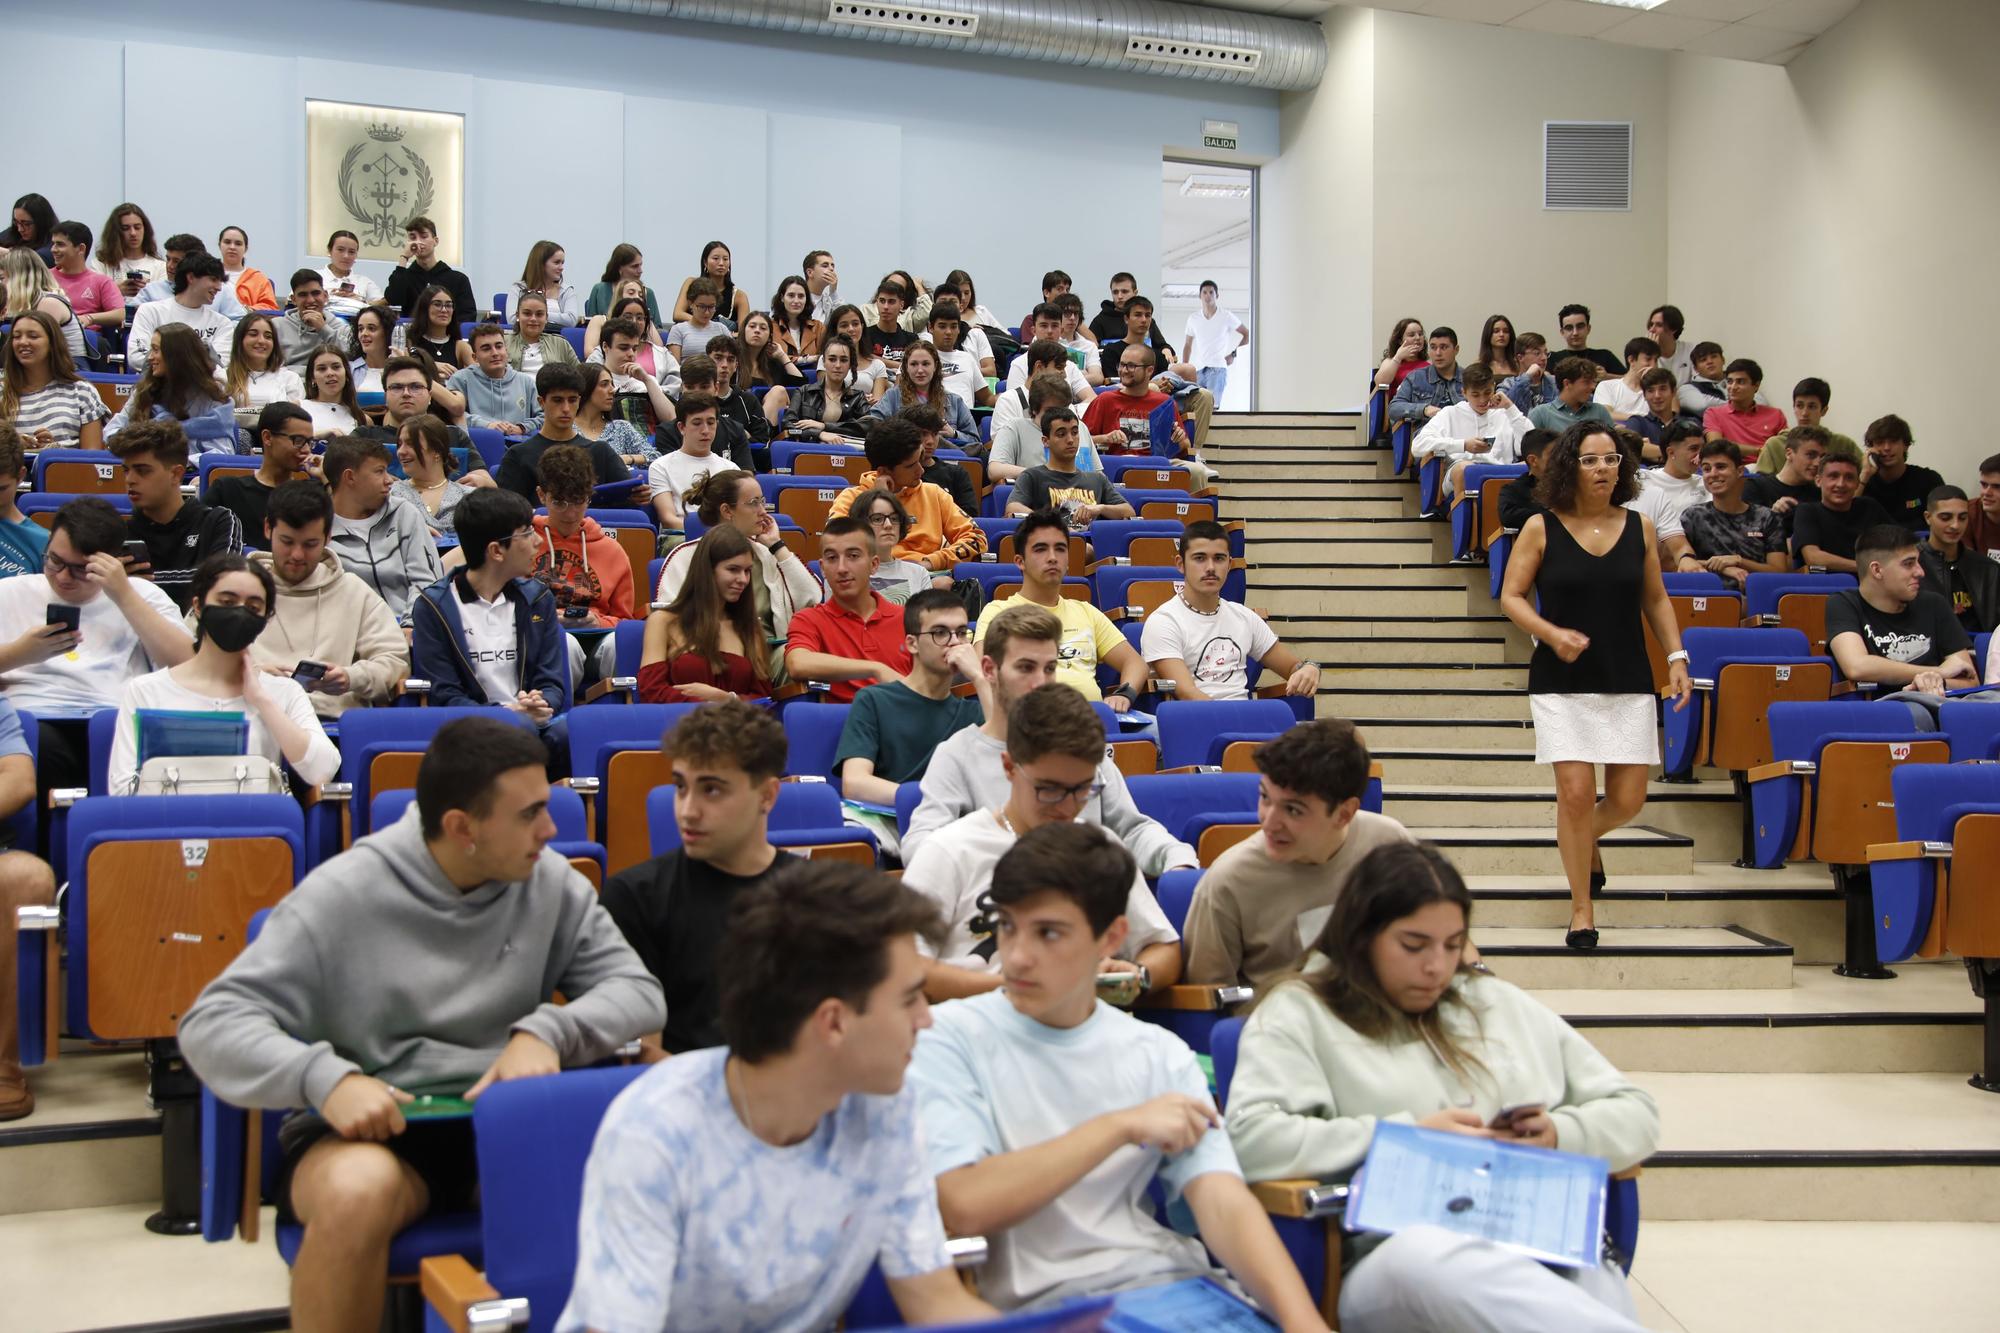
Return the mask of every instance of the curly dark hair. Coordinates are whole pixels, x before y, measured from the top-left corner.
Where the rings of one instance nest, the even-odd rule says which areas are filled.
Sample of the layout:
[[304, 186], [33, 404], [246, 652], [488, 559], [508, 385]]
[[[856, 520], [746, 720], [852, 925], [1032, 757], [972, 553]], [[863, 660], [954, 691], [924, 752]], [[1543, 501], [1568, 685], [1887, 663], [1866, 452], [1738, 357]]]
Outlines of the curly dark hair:
[[1536, 489], [1536, 499], [1551, 511], [1566, 511], [1574, 508], [1579, 471], [1578, 462], [1585, 440], [1602, 435], [1621, 459], [1619, 475], [1611, 496], [1613, 506], [1622, 506], [1639, 495], [1637, 456], [1621, 447], [1613, 428], [1598, 422], [1584, 421], [1568, 427], [1546, 450], [1541, 478]]

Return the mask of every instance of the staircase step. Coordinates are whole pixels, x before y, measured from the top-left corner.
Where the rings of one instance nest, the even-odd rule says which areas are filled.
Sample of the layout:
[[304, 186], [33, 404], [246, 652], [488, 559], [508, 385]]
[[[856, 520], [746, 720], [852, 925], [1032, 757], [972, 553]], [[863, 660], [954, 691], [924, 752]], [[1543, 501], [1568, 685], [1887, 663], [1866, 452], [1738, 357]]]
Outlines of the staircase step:
[[1361, 586], [1329, 586], [1323, 582], [1298, 581], [1279, 586], [1268, 583], [1253, 590], [1252, 601], [1272, 617], [1359, 616], [1373, 613], [1388, 616], [1411, 616], [1416, 615], [1454, 617], [1473, 613], [1468, 606], [1468, 592], [1462, 587], [1450, 588], [1394, 586], [1377, 583]]
[[1250, 569], [1295, 567], [1312, 570], [1328, 559], [1351, 565], [1377, 560], [1390, 565], [1437, 564], [1434, 536], [1427, 532], [1407, 537], [1374, 537], [1349, 535], [1307, 536], [1260, 535], [1273, 527], [1271, 520], [1256, 520], [1251, 526], [1248, 547]]
[[1466, 688], [1505, 690], [1526, 688], [1527, 664], [1408, 661], [1351, 665], [1325, 664], [1322, 674], [1322, 683], [1357, 688], [1399, 688], [1451, 690]]
[[1626, 1071], [1660, 1104], [1662, 1148], [1646, 1164], [1641, 1188], [1647, 1220], [2000, 1221], [2000, 1104], [1956, 1073], [1679, 1073]]
[[1211, 460], [1222, 475], [1221, 486], [1225, 493], [1232, 493], [1243, 483], [1269, 483], [1294, 479], [1316, 481], [1350, 481], [1381, 485], [1394, 479], [1383, 475], [1383, 463], [1374, 452], [1355, 450], [1352, 455], [1331, 459], [1250, 459], [1233, 452], [1217, 455]]
[[[1553, 785], [1518, 787], [1480, 785], [1476, 767], [1461, 776], [1461, 781], [1438, 784], [1408, 783], [1385, 768], [1385, 813], [1411, 826], [1445, 824], [1507, 828], [1554, 828], [1557, 802]], [[1647, 802], [1639, 818], [1649, 826], [1693, 838], [1696, 858], [1711, 861], [1734, 856], [1741, 844], [1741, 805], [1729, 783], [1721, 782], [1673, 784], [1649, 783]]]
[[1525, 721], [1529, 718], [1528, 695], [1520, 690], [1458, 690], [1446, 695], [1401, 689], [1335, 688], [1323, 685], [1316, 697], [1316, 717], [1432, 718], [1455, 721], [1462, 719], [1505, 719]]
[[32, 1116], [0, 1126], [0, 1216], [60, 1209], [147, 1202], [157, 1209], [160, 1191], [160, 1119], [147, 1107], [147, 1078], [142, 1054], [132, 1051], [95, 1051], [71, 1044], [52, 1063], [27, 1071], [38, 1105]]
[[1654, 989], [1784, 989], [1790, 986], [1794, 950], [1788, 945], [1736, 927], [1665, 926], [1644, 928], [1599, 926], [1601, 940], [1597, 950], [1572, 950], [1564, 944], [1565, 923], [1554, 927], [1478, 927], [1473, 934], [1481, 953], [1499, 976], [1520, 986], [1537, 989], [1633, 986]]
[[1262, 425], [1291, 427], [1322, 425], [1339, 425], [1357, 429], [1365, 424], [1363, 412], [1357, 409], [1332, 411], [1302, 412], [1280, 410], [1268, 411], [1240, 411], [1218, 412], [1211, 418], [1215, 427], [1257, 426]]
[[1224, 492], [1218, 509], [1223, 520], [1285, 518], [1315, 521], [1356, 518], [1386, 518], [1407, 519], [1414, 524], [1425, 522], [1414, 514], [1408, 501], [1401, 497], [1350, 498], [1319, 494], [1298, 494], [1260, 496]]
[[1255, 602], [1260, 591], [1268, 587], [1308, 585], [1326, 587], [1416, 587], [1438, 590], [1465, 590], [1468, 586], [1469, 572], [1464, 567], [1431, 561], [1427, 551], [1415, 559], [1393, 561], [1385, 557], [1358, 561], [1349, 558], [1358, 552], [1321, 549], [1318, 561], [1294, 560], [1280, 562], [1262, 559], [1250, 564], [1245, 574], [1250, 601]]
[[[1510, 641], [1500, 637], [1467, 639], [1339, 637], [1319, 637], [1308, 641], [1295, 641], [1288, 635], [1284, 641], [1301, 654], [1324, 665], [1385, 662], [1502, 664], [1508, 661], [1513, 650]], [[1310, 653], [1298, 646], [1300, 642], [1310, 642], [1314, 647]]]
[[[1518, 752], [1524, 743], [1532, 743], [1532, 728], [1527, 718], [1442, 718], [1386, 717], [1378, 712], [1351, 716], [1377, 758], [1383, 749], [1402, 747], [1429, 750], [1445, 744], [1475, 752]], [[1545, 772], [1538, 780], [1546, 780]]]
[[[1414, 834], [1439, 846], [1464, 876], [1497, 876], [1560, 875], [1561, 865], [1554, 830], [1498, 829], [1487, 827], [1439, 826], [1412, 829]], [[1690, 839], [1643, 826], [1629, 826], [1606, 835], [1601, 844], [1608, 873], [1615, 877], [1643, 873], [1689, 874], [1694, 864]], [[1556, 945], [1560, 947], [1561, 935], [1555, 934]]]
[[[1377, 539], [1430, 540], [1434, 550], [1450, 545], [1449, 527], [1421, 518], [1398, 516], [1381, 517], [1364, 516], [1335, 519], [1317, 512], [1305, 513], [1275, 511], [1250, 519], [1247, 528], [1253, 548], [1263, 541], [1317, 541], [1336, 538], [1364, 540]], [[1449, 558], [1447, 548], [1438, 558]]]
[[[1844, 957], [1844, 907], [1823, 867], [1807, 864], [1776, 871], [1743, 870], [1727, 863], [1698, 861], [1693, 876], [1645, 875], [1613, 878], [1595, 906], [1599, 926], [1741, 926], [1757, 934], [1784, 941], [1793, 947], [1795, 965], [1831, 964]], [[1469, 882], [1478, 901], [1476, 920], [1483, 925], [1561, 928], [1567, 925], [1570, 897], [1565, 879], [1557, 877], [1478, 877]], [[1661, 827], [1661, 805], [1649, 803], [1645, 819]], [[1696, 857], [1702, 857], [1701, 840], [1697, 838]]]

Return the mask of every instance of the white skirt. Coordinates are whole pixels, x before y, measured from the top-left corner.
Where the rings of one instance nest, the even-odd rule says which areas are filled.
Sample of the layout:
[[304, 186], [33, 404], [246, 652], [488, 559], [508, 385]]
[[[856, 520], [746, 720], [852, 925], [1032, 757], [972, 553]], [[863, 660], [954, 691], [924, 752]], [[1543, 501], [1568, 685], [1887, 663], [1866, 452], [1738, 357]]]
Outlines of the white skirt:
[[1534, 727], [1537, 763], [1574, 762], [1651, 765], [1660, 762], [1657, 702], [1652, 696], [1636, 694], [1536, 694], [1529, 697]]

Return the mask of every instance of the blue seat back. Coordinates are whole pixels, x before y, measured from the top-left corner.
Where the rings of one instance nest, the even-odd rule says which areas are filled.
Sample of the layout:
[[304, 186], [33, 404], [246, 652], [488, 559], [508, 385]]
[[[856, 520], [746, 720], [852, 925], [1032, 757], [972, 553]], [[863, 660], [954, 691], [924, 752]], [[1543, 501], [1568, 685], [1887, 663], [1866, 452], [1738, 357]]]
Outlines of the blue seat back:
[[[769, 818], [770, 838], [775, 845], [783, 842], [781, 834], [790, 831], [810, 830], [816, 832], [839, 829], [843, 826], [839, 794], [830, 784], [819, 782], [787, 782], [780, 784], [777, 799]], [[678, 848], [681, 840], [674, 808], [675, 788], [668, 786], [657, 788], [648, 794], [646, 806], [652, 856], [657, 856]], [[855, 841], [871, 840], [864, 830], [854, 826], [849, 831]]]
[[1210, 1054], [1213, 1066], [1218, 1108], [1225, 1109], [1237, 1061], [1240, 1041], [1245, 1020], [1240, 1018], [1225, 1018], [1216, 1023], [1211, 1034]]
[[1012, 485], [1004, 483], [995, 485], [981, 502], [981, 516], [1000, 517], [1005, 515], [1007, 505], [1011, 497]]
[[623, 677], [636, 677], [643, 658], [643, 646], [646, 621], [642, 619], [620, 621], [613, 628], [614, 652], [615, 656], [613, 675]]
[[[33, 853], [38, 850], [39, 801], [31, 798], [25, 802], [20, 810], [0, 821], [13, 848]], [[22, 728], [31, 768], [38, 768], [39, 756], [39, 721], [30, 711], [17, 709], [16, 713]]]
[[370, 829], [367, 820], [373, 796], [368, 773], [376, 755], [425, 750], [442, 727], [461, 718], [478, 717], [495, 719], [533, 730], [533, 723], [510, 709], [476, 706], [412, 708], [360, 708], [348, 710], [341, 718], [341, 757], [340, 780], [353, 784], [352, 821], [354, 836], [358, 838]]
[[1890, 774], [1899, 841], [1949, 841], [1953, 835], [1954, 806], [2000, 802], [2000, 765], [1974, 764], [1907, 764], [1898, 767]]
[[1165, 701], [1158, 706], [1161, 768], [1220, 763], [1220, 755], [1212, 753], [1214, 739], [1228, 733], [1236, 739], [1277, 737], [1298, 721], [1290, 705], [1276, 698], [1229, 701]]
[[[1186, 525], [1172, 520], [1150, 519], [1108, 519], [1095, 521], [1088, 530], [1094, 556], [1099, 559], [1129, 556], [1131, 541], [1137, 537], [1163, 537], [1179, 538]], [[1240, 554], [1232, 534], [1231, 555]]]
[[497, 469], [509, 446], [501, 432], [490, 427], [467, 427], [468, 432], [475, 450], [488, 470]]
[[1187, 831], [1196, 819], [1214, 814], [1230, 815], [1256, 812], [1259, 774], [1228, 773], [1135, 775], [1126, 781], [1138, 809], [1163, 825], [1176, 838], [1188, 842]]
[[476, 1104], [473, 1118], [481, 1193], [481, 1224], [487, 1280], [504, 1297], [527, 1297], [536, 1329], [551, 1329], [568, 1299], [577, 1261], [578, 1226], [585, 1167], [599, 1127], [612, 1102], [650, 1069], [648, 1065], [575, 1070], [541, 1078], [514, 1080], [492, 1085]]
[[665, 734], [697, 704], [638, 704], [574, 708], [568, 716], [571, 771], [575, 777], [594, 776], [603, 784], [612, 755], [623, 750], [657, 748]]
[[1854, 703], [1844, 702], [1779, 702], [1772, 705], [1767, 714], [1774, 761], [1817, 761], [1823, 737], [1834, 735], [1858, 736], [1862, 735], [1899, 736], [1913, 732], [1910, 711], [1900, 704], [1883, 702]]
[[1713, 678], [1720, 663], [1725, 659], [1794, 657], [1804, 659], [1811, 656], [1809, 643], [1801, 631], [1784, 628], [1713, 628], [1693, 627], [1683, 632], [1682, 641], [1690, 656], [1689, 667], [1692, 678]]
[[899, 837], [906, 837], [912, 818], [922, 799], [922, 787], [920, 781], [910, 781], [899, 784], [896, 795], [895, 814]]
[[1197, 887], [1204, 872], [1198, 868], [1179, 868], [1166, 871], [1159, 877], [1155, 890], [1156, 900], [1177, 933], [1184, 933], [1187, 914]]
[[[566, 786], [555, 785], [550, 788], [549, 812], [556, 825], [555, 843], [588, 842], [593, 836], [588, 828], [581, 794]], [[416, 797], [413, 789], [397, 789], [376, 794], [371, 801], [370, 827], [379, 830], [387, 827], [402, 817]]]
[[1095, 582], [1094, 600], [1101, 608], [1115, 609], [1127, 606], [1127, 590], [1132, 583], [1142, 581], [1163, 581], [1178, 585], [1183, 581], [1181, 571], [1173, 566], [1147, 565], [1120, 565], [1102, 567], [1092, 576]]
[[1826, 594], [1858, 586], [1854, 575], [1841, 573], [1819, 574], [1788, 573], [1753, 573], [1748, 575], [1744, 587], [1746, 616], [1776, 615], [1780, 599], [1790, 592]]
[[1720, 575], [1706, 571], [1668, 572], [1663, 575], [1665, 590], [1668, 594], [1700, 594], [1730, 590], [1731, 586]]
[[788, 744], [787, 774], [823, 777], [838, 790], [837, 777], [833, 770], [833, 760], [852, 705], [847, 704], [821, 703], [808, 706], [791, 707], [783, 710], [782, 721]]
[[1996, 758], [1996, 747], [2000, 747], [2000, 707], [1991, 702], [1964, 700], [1947, 700], [1938, 712], [1939, 729], [1949, 740], [1953, 762]]
[[[81, 497], [76, 493], [32, 491], [21, 493], [16, 501], [25, 518], [44, 513], [53, 514], [70, 501]], [[90, 496], [110, 503], [121, 515], [129, 516], [132, 508], [130, 497], [122, 492], [111, 492]]]
[[558, 328], [556, 331], [569, 342], [580, 360], [585, 356], [585, 339], [586, 327], [581, 325]]

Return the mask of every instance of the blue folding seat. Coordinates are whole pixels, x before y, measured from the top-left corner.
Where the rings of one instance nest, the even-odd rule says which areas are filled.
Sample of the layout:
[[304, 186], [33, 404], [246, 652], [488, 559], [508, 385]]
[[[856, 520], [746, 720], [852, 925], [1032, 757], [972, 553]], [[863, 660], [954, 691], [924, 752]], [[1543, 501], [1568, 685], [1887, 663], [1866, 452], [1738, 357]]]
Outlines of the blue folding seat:
[[1137, 808], [1160, 823], [1178, 840], [1196, 848], [1201, 866], [1207, 867], [1229, 846], [1255, 831], [1259, 778], [1258, 774], [1201, 772], [1129, 776], [1128, 786]]
[[1694, 691], [1683, 709], [1664, 706], [1663, 772], [1670, 778], [1686, 778], [1696, 764], [1710, 764], [1741, 773], [1770, 762], [1769, 738], [1763, 719], [1774, 702], [1822, 702], [1830, 698], [1837, 670], [1831, 659], [1811, 653], [1804, 634], [1794, 629], [1690, 628], [1682, 638]]
[[819, 779], [832, 784], [835, 791], [839, 791], [838, 775], [834, 769], [834, 757], [851, 708], [849, 704], [820, 703], [783, 710], [782, 720], [788, 743], [787, 774], [794, 777]]
[[513, 710], [476, 706], [438, 706], [417, 708], [352, 708], [342, 715], [339, 782], [346, 785], [346, 792], [330, 791], [328, 796], [344, 795], [340, 847], [345, 847], [370, 831], [369, 814], [374, 794], [380, 790], [412, 786], [422, 755], [440, 729], [452, 721], [474, 717], [495, 719], [533, 731], [533, 723]]
[[[549, 845], [565, 858], [597, 888], [601, 889], [605, 876], [605, 850], [592, 836], [582, 796], [567, 786], [555, 785], [550, 788], [549, 813], [556, 826], [556, 834]], [[414, 789], [398, 789], [377, 793], [372, 800], [371, 827], [382, 830], [401, 818], [415, 799]]]
[[1222, 766], [1229, 747], [1240, 742], [1256, 743], [1275, 738], [1297, 723], [1292, 709], [1280, 699], [1256, 699], [1232, 701], [1165, 701], [1159, 706], [1160, 762], [1165, 771], [1194, 766]]
[[[815, 782], [782, 782], [769, 819], [769, 840], [775, 846], [820, 859], [849, 860], [872, 866], [878, 863], [879, 849], [873, 834], [860, 826], [843, 823], [840, 795], [830, 784]], [[652, 856], [662, 855], [682, 845], [674, 808], [675, 789], [667, 787], [653, 790], [645, 800]]]

